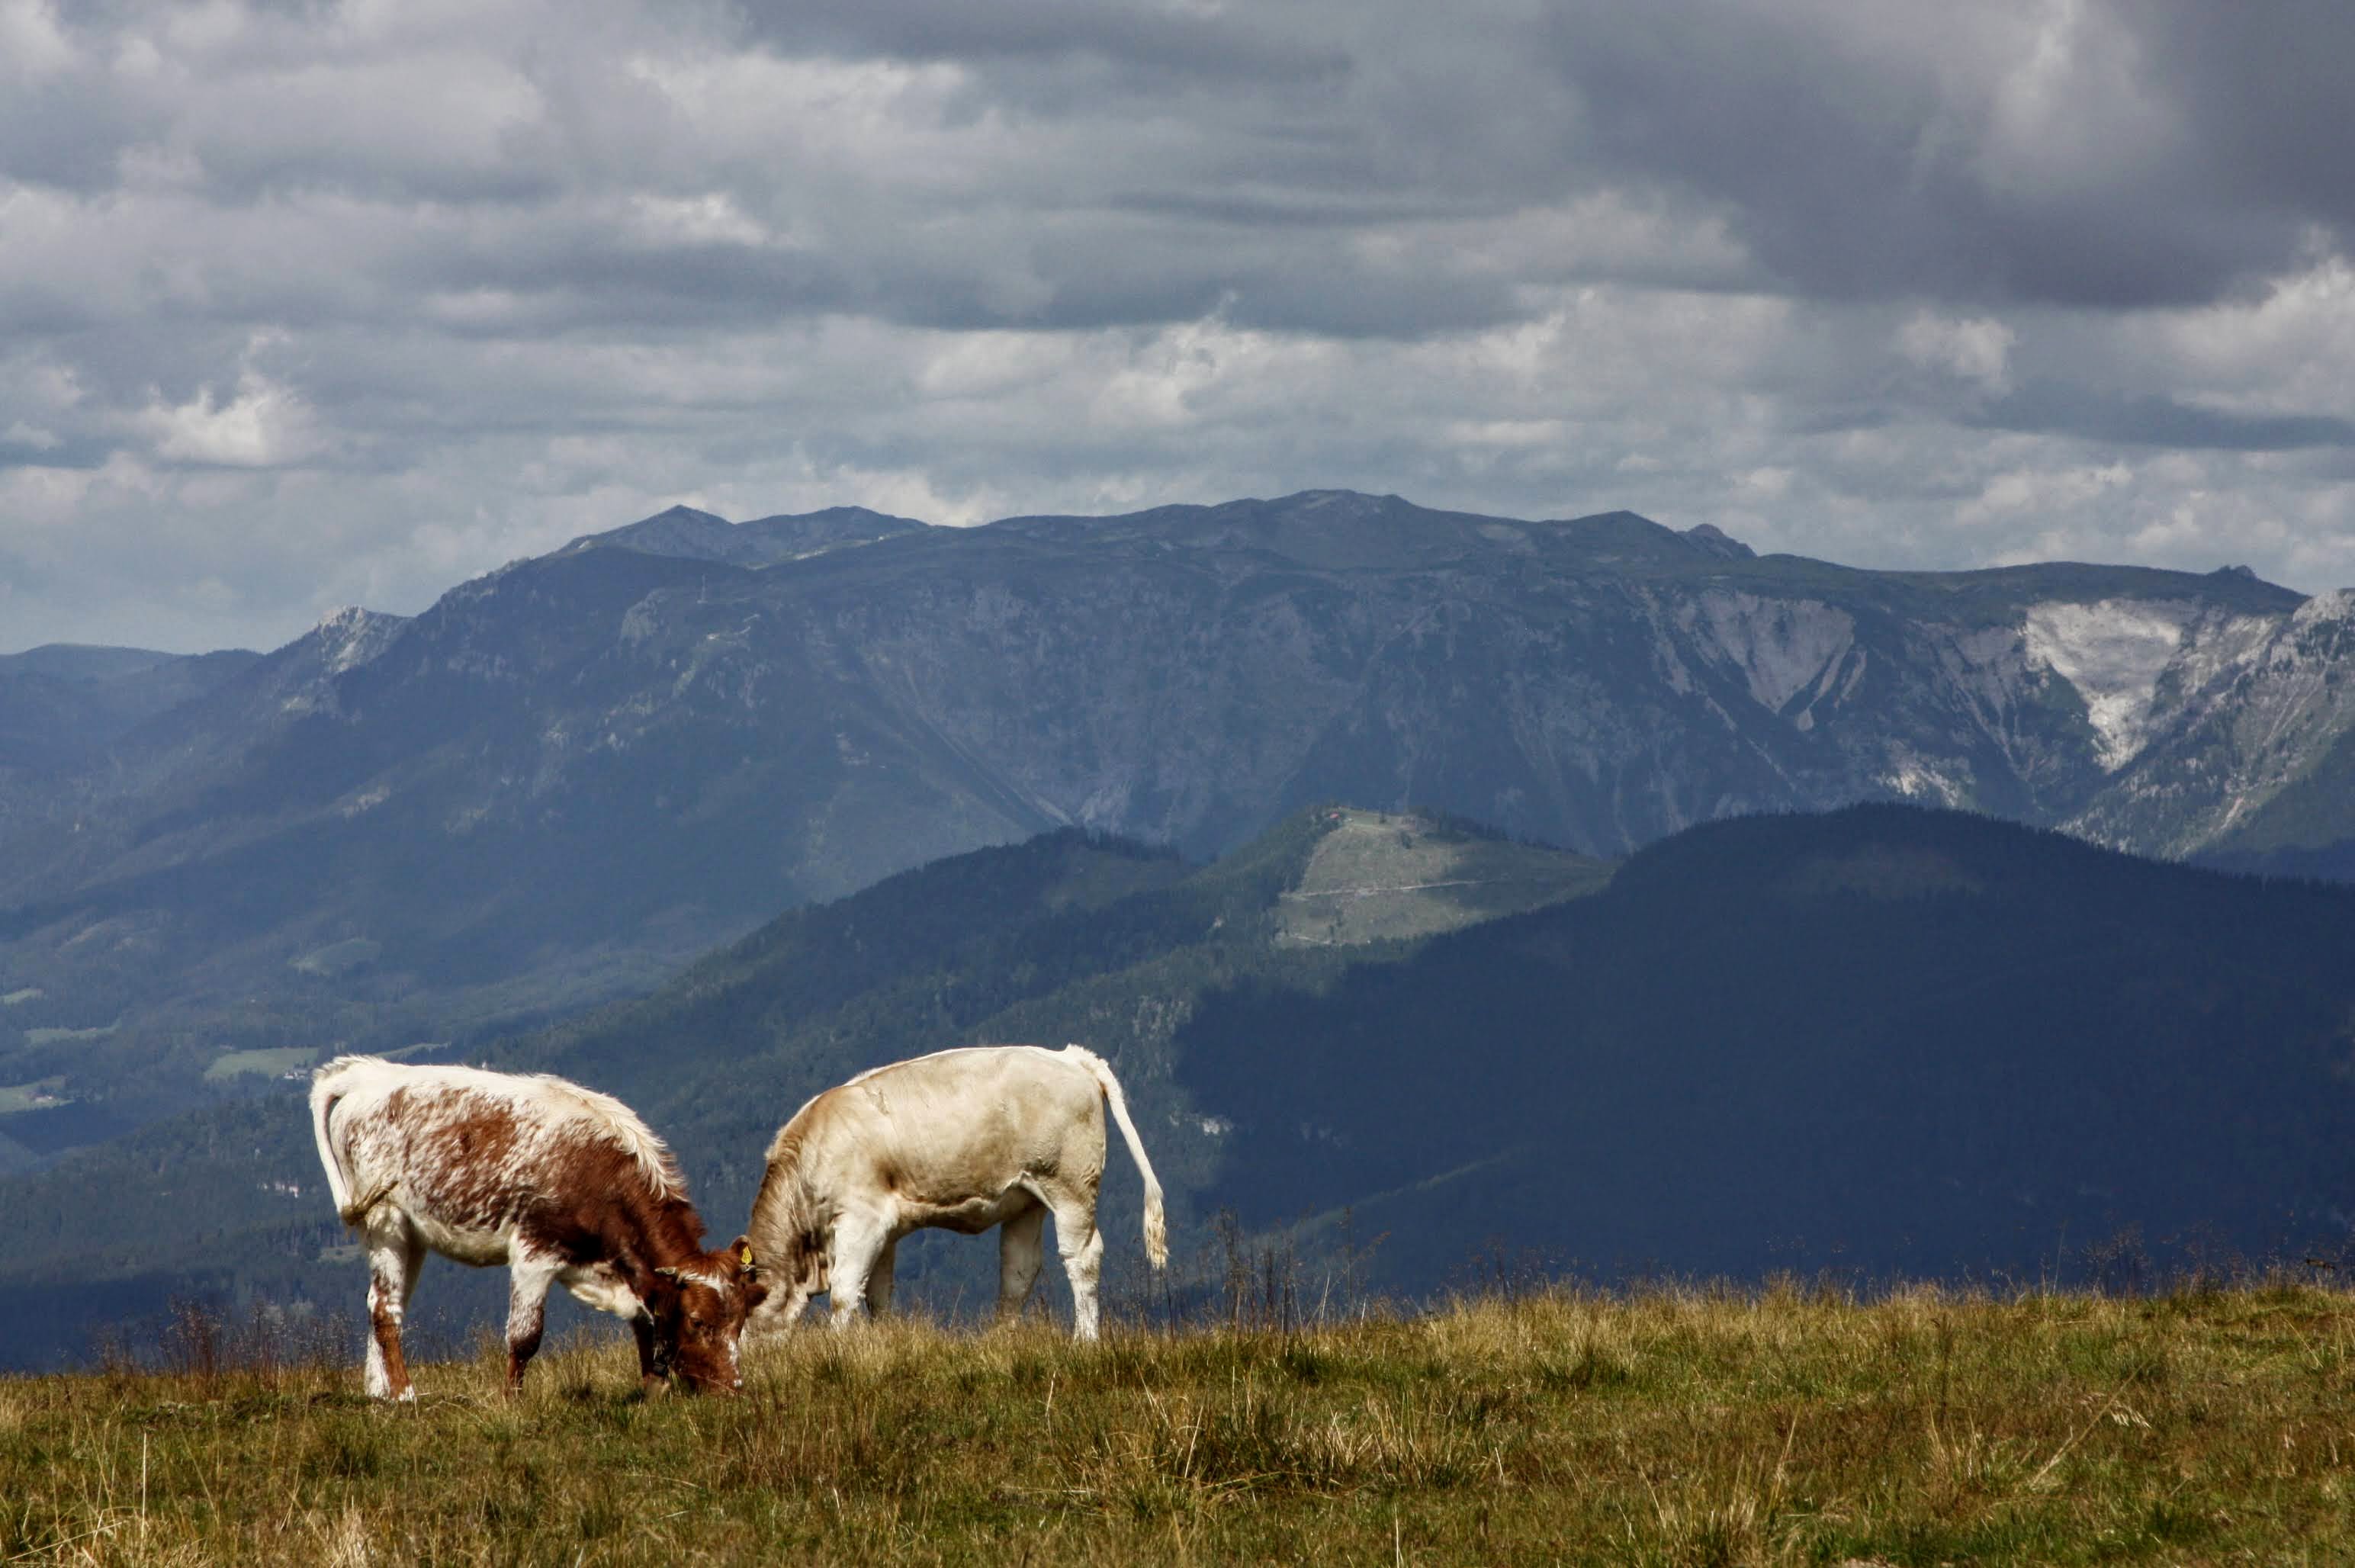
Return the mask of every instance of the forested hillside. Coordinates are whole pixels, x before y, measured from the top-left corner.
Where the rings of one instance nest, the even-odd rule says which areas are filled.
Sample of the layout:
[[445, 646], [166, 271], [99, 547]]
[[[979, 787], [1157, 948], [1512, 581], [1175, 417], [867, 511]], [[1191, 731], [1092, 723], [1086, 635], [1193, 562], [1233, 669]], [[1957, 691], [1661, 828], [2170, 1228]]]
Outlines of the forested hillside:
[[[1169, 852], [1071, 830], [943, 860], [828, 905], [793, 912], [700, 962], [653, 996], [472, 1053], [500, 1067], [555, 1071], [623, 1095], [677, 1147], [713, 1228], [737, 1227], [748, 1211], [768, 1136], [806, 1096], [868, 1065], [975, 1040], [1087, 1040], [1114, 1058], [1142, 1115], [1156, 1167], [1178, 1199], [1210, 1178], [1218, 1145], [1173, 1084], [1174, 1038], [1205, 997], [1252, 976], [1277, 987], [1320, 987], [1354, 963], [1394, 960], [1418, 936], [1596, 891], [1609, 877], [1606, 864], [1441, 821], [1325, 808], [1298, 815], [1234, 856], [1198, 868]], [[0, 1188], [0, 1356], [21, 1362], [79, 1350], [92, 1321], [160, 1307], [175, 1290], [341, 1300], [355, 1287], [356, 1267], [323, 1199], [309, 1130], [293, 1083], [277, 1092], [177, 1117]], [[498, 1282], [438, 1266], [421, 1302], [426, 1329], [488, 1311]], [[959, 1280], [995, 1270], [994, 1254], [962, 1261], [922, 1244], [903, 1250], [901, 1274], [921, 1291], [928, 1268], [946, 1265]], [[1134, 1232], [1137, 1186], [1117, 1168], [1106, 1186], [1105, 1223]], [[1334, 933], [1328, 906], [1346, 882], [1354, 920], [1380, 934]]]
[[2355, 1158], [2355, 890], [2224, 876], [2120, 856], [2062, 837], [1954, 814], [1863, 806], [1826, 816], [1763, 817], [1699, 827], [1629, 859], [1604, 896], [1441, 939], [1393, 966], [1356, 971], [1314, 997], [1245, 983], [1202, 1009], [1179, 1038], [1179, 1081], [1200, 1105], [1234, 1122], [1216, 1179], [1196, 1198], [1263, 1227], [1353, 1207], [1359, 1230], [1388, 1233], [1382, 1277], [1405, 1286], [1439, 1276], [1478, 1238], [1611, 1277], [1654, 1269], [1752, 1276], [1773, 1270], [2033, 1279], [2343, 1251]]

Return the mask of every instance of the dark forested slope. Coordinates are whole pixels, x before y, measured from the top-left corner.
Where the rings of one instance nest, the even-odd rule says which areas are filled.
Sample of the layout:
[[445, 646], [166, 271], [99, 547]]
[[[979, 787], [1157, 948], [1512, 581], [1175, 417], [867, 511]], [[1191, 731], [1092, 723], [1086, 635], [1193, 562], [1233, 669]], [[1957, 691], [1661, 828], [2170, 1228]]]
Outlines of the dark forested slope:
[[1427, 1282], [1487, 1236], [1608, 1274], [1641, 1268], [1746, 1274], [1780, 1267], [2031, 1276], [2105, 1253], [2179, 1260], [2341, 1245], [2355, 1183], [2355, 891], [2229, 877], [2119, 856], [2061, 837], [1968, 816], [1886, 806], [1703, 826], [1631, 858], [1604, 895], [1439, 940], [1397, 965], [1357, 971], [1314, 997], [1245, 986], [1200, 1011], [1179, 1038], [1180, 1082], [1235, 1127], [1205, 1204], [1230, 1203], [1257, 1225], [1356, 1204], [1360, 1229], [1390, 1232], [1388, 1278]]

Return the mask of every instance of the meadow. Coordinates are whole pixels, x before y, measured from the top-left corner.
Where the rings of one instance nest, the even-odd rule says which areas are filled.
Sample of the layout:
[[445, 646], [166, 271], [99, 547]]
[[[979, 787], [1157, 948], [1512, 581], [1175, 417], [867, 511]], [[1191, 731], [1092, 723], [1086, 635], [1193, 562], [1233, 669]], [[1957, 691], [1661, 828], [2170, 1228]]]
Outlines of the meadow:
[[745, 1395], [734, 1400], [636, 1396], [630, 1352], [613, 1336], [579, 1334], [541, 1359], [521, 1400], [501, 1398], [495, 1351], [421, 1368], [413, 1408], [376, 1408], [359, 1395], [347, 1344], [249, 1342], [195, 1315], [168, 1338], [165, 1368], [0, 1380], [0, 1563], [1170, 1563], [1174, 1562], [1806, 1563], [2348, 1562], [2355, 1559], [2355, 1295], [2284, 1281], [2134, 1297], [2042, 1292], [1999, 1296], [1919, 1288], [1870, 1300], [1796, 1286], [1537, 1292], [1304, 1327], [1132, 1328], [1078, 1348], [1042, 1320], [986, 1333], [895, 1320], [843, 1336], [808, 1331], [748, 1349]]

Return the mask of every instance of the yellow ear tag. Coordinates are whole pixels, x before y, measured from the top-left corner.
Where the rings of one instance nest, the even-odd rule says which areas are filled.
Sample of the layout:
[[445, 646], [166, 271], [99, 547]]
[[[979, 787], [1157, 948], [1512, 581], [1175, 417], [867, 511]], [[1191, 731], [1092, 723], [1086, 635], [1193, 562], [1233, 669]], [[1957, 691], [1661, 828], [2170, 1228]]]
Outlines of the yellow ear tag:
[[740, 1254], [742, 1264], [746, 1267], [752, 1267], [754, 1261], [754, 1254], [749, 1244], [742, 1248]]

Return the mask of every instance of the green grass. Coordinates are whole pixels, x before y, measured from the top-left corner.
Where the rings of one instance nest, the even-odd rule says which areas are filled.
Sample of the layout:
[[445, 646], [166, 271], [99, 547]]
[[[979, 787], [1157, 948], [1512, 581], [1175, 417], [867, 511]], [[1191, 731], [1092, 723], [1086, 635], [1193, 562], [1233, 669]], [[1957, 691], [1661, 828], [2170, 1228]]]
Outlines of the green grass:
[[290, 966], [307, 974], [325, 976], [337, 976], [375, 962], [382, 951], [382, 944], [368, 938], [350, 938], [326, 945], [290, 961]]
[[63, 1027], [35, 1028], [25, 1030], [25, 1039], [27, 1044], [34, 1047], [101, 1040], [113, 1034], [118, 1026], [114, 1024], [80, 1028]]
[[319, 1053], [306, 1047], [250, 1050], [227, 1052], [207, 1065], [203, 1077], [207, 1082], [218, 1082], [242, 1075], [278, 1076], [310, 1064]]
[[1333, 826], [1317, 844], [1296, 888], [1279, 894], [1279, 939], [1294, 943], [1347, 946], [1388, 940], [1412, 940], [1601, 891], [1610, 879], [1613, 864], [1561, 850], [1452, 831], [1419, 816], [1337, 807], [1327, 814]]
[[578, 1340], [544, 1358], [521, 1402], [498, 1398], [495, 1355], [421, 1369], [415, 1408], [372, 1408], [346, 1368], [190, 1371], [218, 1358], [178, 1341], [183, 1371], [0, 1381], [0, 1561], [101, 1563], [1284, 1562], [1801, 1563], [2331, 1562], [2355, 1557], [2355, 1297], [2287, 1285], [2131, 1300], [2051, 1295], [2002, 1300], [1921, 1291], [1867, 1305], [1796, 1291], [1552, 1295], [1295, 1331], [1130, 1332], [1082, 1349], [1040, 1326], [976, 1336], [897, 1323], [840, 1338], [811, 1331], [755, 1350], [741, 1400], [634, 1399], [631, 1358], [613, 1339]]
[[68, 1103], [61, 1091], [66, 1081], [63, 1074], [31, 1082], [10, 1085], [0, 1085], [0, 1115], [52, 1106]]

